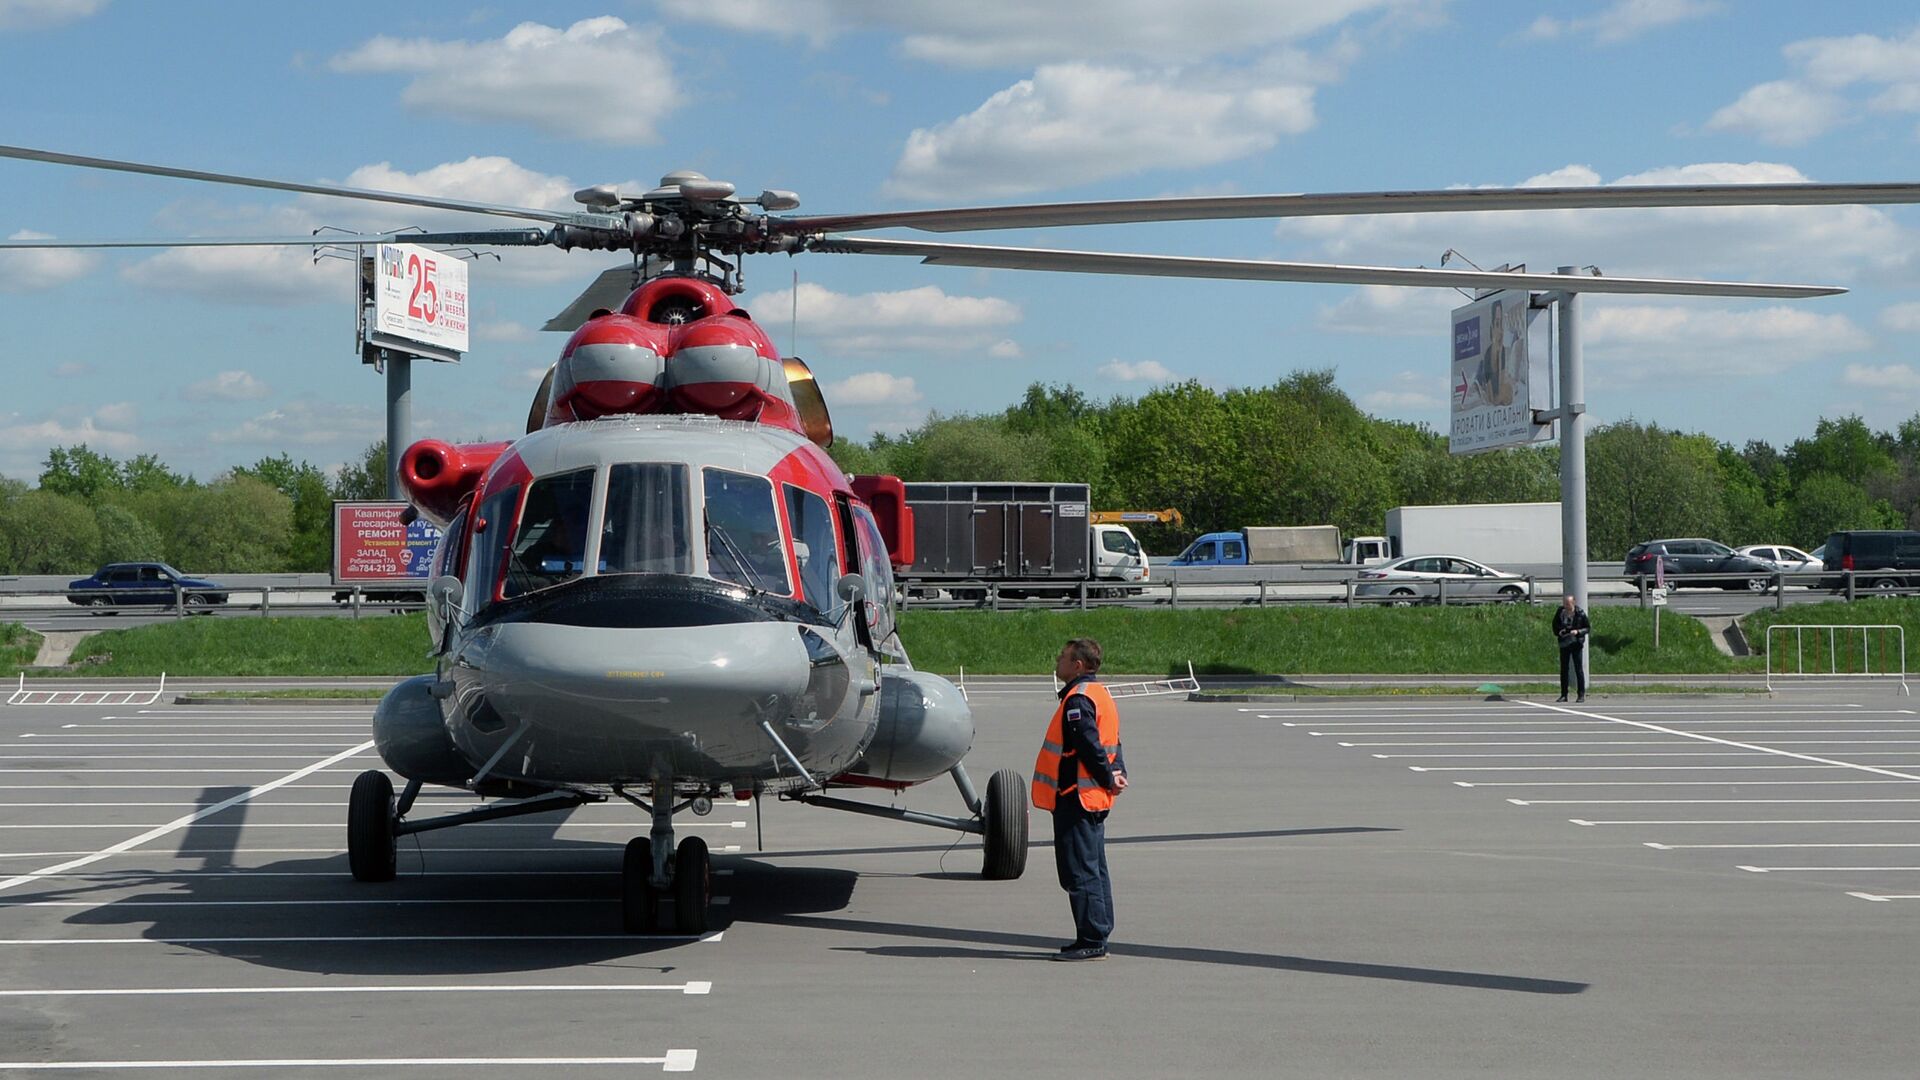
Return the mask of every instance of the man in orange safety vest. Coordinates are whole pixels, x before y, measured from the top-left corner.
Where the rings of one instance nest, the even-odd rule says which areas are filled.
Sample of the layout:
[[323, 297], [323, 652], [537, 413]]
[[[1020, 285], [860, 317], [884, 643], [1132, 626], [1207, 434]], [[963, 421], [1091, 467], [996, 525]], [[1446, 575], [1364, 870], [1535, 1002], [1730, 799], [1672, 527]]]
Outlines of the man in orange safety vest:
[[1104, 845], [1104, 823], [1115, 796], [1129, 785], [1120, 746], [1119, 712], [1110, 693], [1095, 680], [1103, 659], [1099, 643], [1085, 638], [1068, 641], [1056, 659], [1055, 675], [1063, 685], [1031, 778], [1033, 806], [1052, 812], [1056, 863], [1061, 886], [1067, 891], [1076, 929], [1075, 940], [1062, 948], [1054, 958], [1063, 961], [1104, 960], [1114, 921], [1111, 885]]

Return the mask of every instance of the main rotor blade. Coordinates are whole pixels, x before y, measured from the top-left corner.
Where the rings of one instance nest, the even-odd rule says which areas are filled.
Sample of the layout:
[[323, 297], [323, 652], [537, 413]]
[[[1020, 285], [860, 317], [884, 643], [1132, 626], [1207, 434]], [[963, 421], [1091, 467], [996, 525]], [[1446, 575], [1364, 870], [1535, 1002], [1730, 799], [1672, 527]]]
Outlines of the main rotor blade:
[[1458, 189], [1375, 192], [1184, 197], [923, 210], [772, 219], [776, 230], [790, 234], [862, 231], [898, 227], [938, 232], [1170, 221], [1515, 210], [1676, 207], [1854, 205], [1920, 203], [1920, 183], [1799, 183], [1791, 184], [1727, 184]]
[[124, 172], [327, 196], [560, 223], [572, 219], [570, 213], [334, 185], [293, 182], [170, 167], [121, 160], [74, 155], [22, 147], [0, 145], [0, 157], [67, 165], [83, 168]]
[[827, 237], [809, 244], [809, 250], [836, 253], [917, 256], [929, 264], [995, 268], [1128, 275], [1345, 284], [1679, 295], [1796, 298], [1841, 294], [1848, 290], [1832, 286], [1469, 271], [1106, 253], [857, 238]]
[[537, 229], [521, 230], [489, 230], [446, 232], [391, 232], [375, 234], [329, 233], [292, 237], [231, 238], [221, 237], [190, 237], [90, 240], [65, 240], [57, 238], [0, 240], [0, 250], [21, 249], [183, 248], [188, 247], [250, 247], [273, 246], [296, 247], [349, 246], [372, 244], [408, 243], [445, 246], [544, 246], [550, 242], [547, 232]]

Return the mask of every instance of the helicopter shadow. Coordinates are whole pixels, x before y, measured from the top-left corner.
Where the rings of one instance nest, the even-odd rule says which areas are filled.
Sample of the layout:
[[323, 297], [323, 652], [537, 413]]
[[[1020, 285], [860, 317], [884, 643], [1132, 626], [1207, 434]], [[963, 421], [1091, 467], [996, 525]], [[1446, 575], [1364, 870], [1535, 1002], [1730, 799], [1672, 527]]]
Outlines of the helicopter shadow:
[[[621, 877], [624, 843], [561, 838], [558, 828], [572, 812], [528, 819], [546, 827], [497, 830], [459, 828], [402, 838], [395, 880], [379, 884], [354, 881], [344, 851], [244, 863], [238, 848], [249, 803], [183, 829], [169, 868], [97, 871], [36, 894], [35, 900], [100, 900], [64, 919], [68, 926], [105, 927], [209, 955], [287, 971], [368, 976], [432, 976], [556, 970], [590, 963], [666, 973], [680, 965], [673, 954], [701, 938], [672, 934], [628, 935], [621, 925]], [[754, 913], [781, 917], [847, 909], [858, 877], [853, 871], [816, 867], [781, 867], [721, 854], [715, 866], [735, 873], [715, 879], [720, 892], [755, 889]], [[732, 903], [710, 907], [708, 935], [725, 930], [734, 922]], [[243, 789], [209, 787], [196, 802], [203, 809], [224, 802]], [[646, 822], [638, 820], [632, 835], [644, 835]], [[661, 905], [671, 926], [671, 902]]]

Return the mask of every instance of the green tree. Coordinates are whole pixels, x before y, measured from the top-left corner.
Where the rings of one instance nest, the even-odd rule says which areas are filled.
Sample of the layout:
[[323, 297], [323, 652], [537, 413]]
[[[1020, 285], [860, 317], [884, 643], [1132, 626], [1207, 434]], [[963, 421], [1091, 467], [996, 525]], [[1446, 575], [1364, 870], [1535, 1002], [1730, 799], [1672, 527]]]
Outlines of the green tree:
[[387, 446], [384, 439], [371, 444], [363, 451], [359, 460], [345, 466], [333, 484], [334, 497], [341, 500], [385, 500], [388, 496]]
[[261, 459], [250, 467], [236, 467], [231, 474], [235, 477], [249, 477], [266, 484], [288, 497], [292, 504], [291, 530], [285, 555], [285, 570], [315, 572], [328, 570], [331, 558], [333, 490], [322, 471], [306, 461], [295, 462], [284, 452], [278, 456]]
[[1722, 535], [1727, 522], [1726, 507], [1720, 489], [1722, 478], [1717, 444], [1706, 436], [1686, 435], [1629, 420], [1597, 428], [1587, 442], [1589, 551], [1596, 560], [1620, 559], [1633, 544], [1653, 538]]
[[1818, 421], [1814, 436], [1791, 443], [1784, 456], [1790, 474], [1796, 485], [1815, 474], [1825, 474], [1861, 485], [1891, 476], [1896, 470], [1892, 453], [1894, 439], [1874, 434], [1859, 416], [1849, 416], [1837, 420], [1824, 418]]
[[1903, 517], [1884, 501], [1871, 498], [1860, 485], [1838, 476], [1817, 473], [1806, 477], [1796, 484], [1786, 515], [1791, 542], [1809, 548], [1822, 544], [1830, 531], [1845, 529], [1874, 529], [1903, 527]]
[[102, 503], [95, 509], [94, 514], [100, 537], [98, 563], [164, 560], [166, 555], [164, 540], [158, 530], [131, 510], [116, 503]]
[[82, 499], [52, 491], [30, 490], [0, 505], [0, 561], [11, 574], [54, 574], [90, 572], [97, 567], [101, 533], [91, 510]]
[[40, 490], [90, 500], [104, 493], [124, 489], [124, 482], [120, 467], [111, 457], [92, 450], [84, 443], [70, 448], [57, 446], [50, 449], [39, 483]]

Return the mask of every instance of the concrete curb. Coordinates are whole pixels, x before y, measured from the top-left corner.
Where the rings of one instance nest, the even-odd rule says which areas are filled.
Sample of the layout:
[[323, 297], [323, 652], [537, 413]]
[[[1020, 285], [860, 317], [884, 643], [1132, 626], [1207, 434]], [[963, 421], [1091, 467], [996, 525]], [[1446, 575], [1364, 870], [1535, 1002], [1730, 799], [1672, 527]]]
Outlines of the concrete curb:
[[176, 705], [307, 705], [373, 704], [380, 699], [373, 697], [342, 698], [338, 697], [278, 697], [256, 696], [234, 697], [214, 697], [186, 694], [173, 697], [166, 703]]

